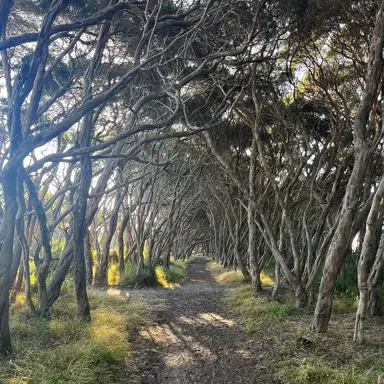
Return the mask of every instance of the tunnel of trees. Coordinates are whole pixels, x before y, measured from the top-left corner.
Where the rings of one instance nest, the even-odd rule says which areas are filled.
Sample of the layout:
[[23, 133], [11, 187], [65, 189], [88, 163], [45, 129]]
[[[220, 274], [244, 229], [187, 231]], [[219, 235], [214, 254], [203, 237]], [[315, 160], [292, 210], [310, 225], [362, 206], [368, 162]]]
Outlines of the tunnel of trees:
[[[260, 274], [265, 268], [274, 269], [273, 297], [278, 298], [280, 285], [289, 286], [299, 308], [314, 306], [312, 330], [326, 333], [332, 311], [332, 303], [338, 278], [347, 276], [359, 290], [354, 342], [363, 343], [367, 316], [382, 315], [384, 269], [383, 76], [384, 1], [361, 0], [189, 0], [120, 1], [116, 0], [0, 0], [0, 105], [1, 229], [0, 278], [0, 354], [10, 352], [9, 307], [15, 292], [24, 291], [29, 310], [48, 317], [66, 279], [74, 279], [79, 317], [87, 322], [91, 316], [86, 287], [106, 288], [113, 267], [123, 282], [128, 269], [143, 280], [158, 263], [168, 267], [172, 259], [185, 259], [197, 248], [224, 265], [238, 268], [258, 296], [261, 290]], [[37, 286], [38, 302], [32, 300], [32, 283]]]

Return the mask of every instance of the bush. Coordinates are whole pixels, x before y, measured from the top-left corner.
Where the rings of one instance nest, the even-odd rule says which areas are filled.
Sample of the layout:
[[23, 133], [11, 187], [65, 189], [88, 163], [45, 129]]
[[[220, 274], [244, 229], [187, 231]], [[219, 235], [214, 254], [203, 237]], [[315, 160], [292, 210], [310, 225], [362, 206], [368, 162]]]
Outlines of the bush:
[[120, 281], [120, 285], [130, 287], [134, 287], [138, 285], [143, 286], [152, 286], [156, 285], [156, 278], [154, 269], [149, 267], [148, 265], [144, 265], [144, 267], [139, 270], [136, 264], [127, 263], [125, 266], [124, 274]]
[[119, 270], [119, 264], [117, 263], [110, 263], [108, 270], [108, 286], [114, 286], [119, 285], [120, 281]]
[[170, 265], [169, 269], [165, 271], [166, 275], [166, 280], [167, 278], [168, 283], [177, 283], [185, 279], [186, 277], [187, 271], [187, 267], [186, 263], [180, 260], [177, 260]]

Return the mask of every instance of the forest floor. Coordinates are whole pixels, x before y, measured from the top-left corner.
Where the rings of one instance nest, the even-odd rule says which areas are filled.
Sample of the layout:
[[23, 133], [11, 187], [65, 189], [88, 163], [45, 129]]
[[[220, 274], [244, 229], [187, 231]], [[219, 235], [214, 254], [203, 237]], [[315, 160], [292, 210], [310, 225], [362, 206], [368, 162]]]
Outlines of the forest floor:
[[259, 343], [243, 330], [228, 307], [227, 298], [233, 288], [217, 283], [212, 274], [207, 268], [208, 259], [204, 257], [196, 257], [189, 265], [188, 278], [181, 284], [168, 289], [144, 289], [131, 292], [132, 299], [142, 301], [146, 309], [150, 310], [149, 316], [150, 321], [132, 341], [132, 361], [128, 364], [132, 367], [126, 382], [138, 384], [230, 384], [274, 383], [273, 373], [263, 364], [268, 354], [263, 343]]
[[[65, 286], [48, 319], [29, 312], [22, 292], [18, 293], [11, 307], [10, 318], [14, 353], [7, 359], [0, 360], [0, 384], [123, 384], [237, 384], [377, 384], [379, 375], [384, 374], [384, 319], [380, 317], [367, 321], [367, 343], [358, 347], [351, 342], [356, 308], [356, 296], [335, 296], [329, 334], [316, 335], [309, 331], [313, 308], [296, 310], [294, 299], [286, 286], [281, 287], [279, 301], [272, 300], [270, 296], [273, 280], [266, 272], [261, 274], [263, 289], [261, 295], [255, 296], [249, 283], [244, 283], [241, 272], [225, 268], [199, 255], [183, 266], [184, 272], [173, 270], [169, 280], [158, 271], [158, 283], [165, 288], [121, 289], [117, 287], [104, 291], [89, 291], [92, 319], [90, 323], [81, 322], [76, 315], [77, 307], [72, 284]], [[187, 277], [181, 284], [167, 283], [184, 276], [186, 264], [188, 269]]]

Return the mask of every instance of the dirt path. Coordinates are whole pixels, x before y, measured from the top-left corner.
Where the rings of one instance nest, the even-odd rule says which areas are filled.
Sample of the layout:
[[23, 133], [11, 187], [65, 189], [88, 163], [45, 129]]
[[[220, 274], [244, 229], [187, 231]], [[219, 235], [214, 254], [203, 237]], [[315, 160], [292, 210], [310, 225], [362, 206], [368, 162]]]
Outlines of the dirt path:
[[146, 308], [152, 308], [151, 315], [153, 323], [145, 327], [134, 342], [133, 363], [134, 370], [127, 378], [126, 383], [149, 384], [199, 384], [274, 383], [272, 376], [264, 366], [262, 346], [258, 345], [257, 341], [245, 334], [229, 311], [224, 299], [231, 289], [217, 284], [206, 267], [207, 259], [200, 257], [189, 265], [188, 280], [179, 287], [173, 289], [139, 290], [132, 293], [133, 298], [144, 300]]

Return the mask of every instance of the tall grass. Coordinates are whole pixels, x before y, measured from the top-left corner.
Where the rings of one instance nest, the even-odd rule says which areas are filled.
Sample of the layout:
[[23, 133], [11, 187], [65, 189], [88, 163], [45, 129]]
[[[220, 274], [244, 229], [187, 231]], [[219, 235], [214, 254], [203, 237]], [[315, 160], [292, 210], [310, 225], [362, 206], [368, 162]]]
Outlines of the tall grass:
[[92, 311], [92, 320], [89, 324], [81, 322], [75, 317], [76, 305], [73, 295], [67, 295], [59, 299], [53, 308], [51, 320], [31, 316], [26, 313], [25, 305], [19, 296], [11, 309], [11, 327], [13, 339], [13, 352], [10, 358], [0, 361], [0, 382], [7, 384], [20, 384], [24, 383], [39, 384], [59, 384], [69, 383], [78, 384], [95, 383], [99, 384], [116, 383], [126, 374], [130, 349], [129, 338], [144, 322], [143, 311], [139, 304], [133, 302], [127, 303], [124, 299], [91, 294], [90, 299]]

